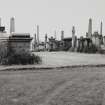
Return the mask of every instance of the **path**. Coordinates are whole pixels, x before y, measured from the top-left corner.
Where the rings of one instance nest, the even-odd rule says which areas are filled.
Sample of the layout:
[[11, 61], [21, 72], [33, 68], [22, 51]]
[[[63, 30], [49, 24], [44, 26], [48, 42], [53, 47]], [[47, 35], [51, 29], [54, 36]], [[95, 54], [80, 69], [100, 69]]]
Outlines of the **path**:
[[78, 81], [78, 79], [73, 79], [73, 81], [72, 83], [72, 79], [71, 81], [67, 81], [63, 83], [57, 87], [56, 88], [55, 90], [51, 91], [51, 93], [50, 94], [46, 96], [45, 101], [43, 104], [39, 104], [42, 105], [48, 105], [51, 100], [57, 95], [59, 95], [59, 93], [60, 93], [67, 87], [72, 85], [73, 82], [74, 84], [74, 81]]

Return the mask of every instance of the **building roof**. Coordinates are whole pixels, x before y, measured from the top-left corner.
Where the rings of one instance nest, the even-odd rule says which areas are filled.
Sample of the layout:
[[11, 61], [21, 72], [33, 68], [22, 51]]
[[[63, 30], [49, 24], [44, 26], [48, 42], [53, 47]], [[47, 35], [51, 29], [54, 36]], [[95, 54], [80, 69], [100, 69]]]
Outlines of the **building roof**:
[[30, 35], [30, 33], [12, 33], [9, 35], [14, 36], [18, 37], [16, 36], [20, 37], [24, 36], [25, 37], [29, 37]]
[[25, 41], [23, 42], [30, 41], [34, 38], [30, 37], [30, 34], [28, 33], [11, 33], [11, 35], [9, 37], [9, 41], [17, 41], [15, 42], [19, 41], [17, 42], [22, 42]]
[[72, 39], [72, 37], [67, 37], [69, 38], [63, 38], [63, 41], [71, 41]]

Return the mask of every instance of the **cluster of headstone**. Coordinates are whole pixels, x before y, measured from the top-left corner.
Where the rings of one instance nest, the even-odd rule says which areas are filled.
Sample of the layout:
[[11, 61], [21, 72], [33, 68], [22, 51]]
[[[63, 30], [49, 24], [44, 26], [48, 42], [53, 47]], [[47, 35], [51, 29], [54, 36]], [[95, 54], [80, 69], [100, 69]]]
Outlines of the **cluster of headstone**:
[[39, 26], [37, 29], [37, 36], [35, 33], [34, 44], [34, 51], [68, 51], [83, 52], [87, 52], [87, 53], [91, 52], [89, 53], [93, 52], [95, 53], [99, 51], [105, 51], [105, 38], [102, 34], [102, 23], [101, 21], [100, 32], [101, 33], [97, 32], [92, 33], [92, 20], [90, 17], [89, 21], [88, 30], [88, 32], [87, 32], [85, 37], [81, 36], [82, 37], [78, 38], [77, 37], [75, 34], [75, 26], [72, 27], [72, 37], [65, 38], [64, 36], [64, 32], [62, 29], [61, 34], [61, 40], [57, 40], [56, 38], [52, 37], [48, 38], [47, 33], [45, 36], [45, 41], [40, 43], [39, 42]]

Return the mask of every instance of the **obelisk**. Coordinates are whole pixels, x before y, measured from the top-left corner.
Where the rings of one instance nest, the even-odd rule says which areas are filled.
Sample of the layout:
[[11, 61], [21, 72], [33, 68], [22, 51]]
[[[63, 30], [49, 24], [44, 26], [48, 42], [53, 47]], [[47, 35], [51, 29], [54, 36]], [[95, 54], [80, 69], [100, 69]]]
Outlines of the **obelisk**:
[[56, 40], [57, 35], [56, 37], [57, 34], [55, 29], [54, 33], [54, 37]]
[[75, 27], [73, 25], [72, 30], [72, 48], [76, 47], [75, 46]]
[[34, 50], [36, 50], [37, 43], [36, 34], [35, 32], [34, 37]]
[[0, 28], [1, 26], [1, 17], [0, 19]]
[[100, 31], [100, 35], [102, 35], [102, 31], [103, 25], [101, 21]]
[[46, 32], [45, 37], [45, 51], [47, 47], [47, 37], [48, 39], [47, 34]]
[[39, 25], [37, 25], [37, 43], [39, 46]]
[[10, 20], [10, 33], [16, 32], [15, 31], [15, 20], [13, 16]]
[[64, 38], [64, 31], [62, 29], [61, 34], [61, 40], [65, 39]]
[[90, 17], [89, 21], [88, 30], [88, 38], [91, 38], [92, 36], [92, 19]]

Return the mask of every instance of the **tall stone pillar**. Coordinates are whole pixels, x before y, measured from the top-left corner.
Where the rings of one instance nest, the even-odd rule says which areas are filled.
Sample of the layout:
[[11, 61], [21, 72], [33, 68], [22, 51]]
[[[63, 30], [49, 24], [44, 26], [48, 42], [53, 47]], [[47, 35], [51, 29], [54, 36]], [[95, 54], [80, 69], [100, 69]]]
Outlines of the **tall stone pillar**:
[[54, 34], [55, 40], [57, 36], [56, 37], [57, 34], [55, 29]]
[[90, 17], [89, 21], [88, 30], [88, 38], [91, 38], [92, 36], [92, 19]]
[[48, 38], [46, 33], [45, 36], [45, 51], [47, 48], [47, 38]]
[[102, 31], [103, 25], [101, 21], [100, 31], [100, 35], [102, 35]]
[[72, 48], [76, 47], [75, 46], [75, 27], [73, 25], [72, 30]]
[[101, 39], [100, 40], [100, 44], [103, 44], [103, 40], [102, 31], [103, 25], [101, 21], [100, 29], [100, 33]]
[[0, 19], [0, 28], [1, 26], [1, 17]]
[[35, 32], [34, 37], [34, 50], [36, 50], [37, 43], [36, 34]]
[[37, 43], [39, 46], [39, 25], [37, 25]]
[[34, 42], [36, 45], [37, 40], [36, 37], [36, 32], [34, 35]]
[[45, 34], [45, 42], [47, 42], [47, 34]]
[[10, 33], [16, 32], [15, 31], [15, 20], [13, 16], [10, 20]]
[[64, 31], [62, 29], [61, 34], [61, 40], [65, 39], [64, 38]]

